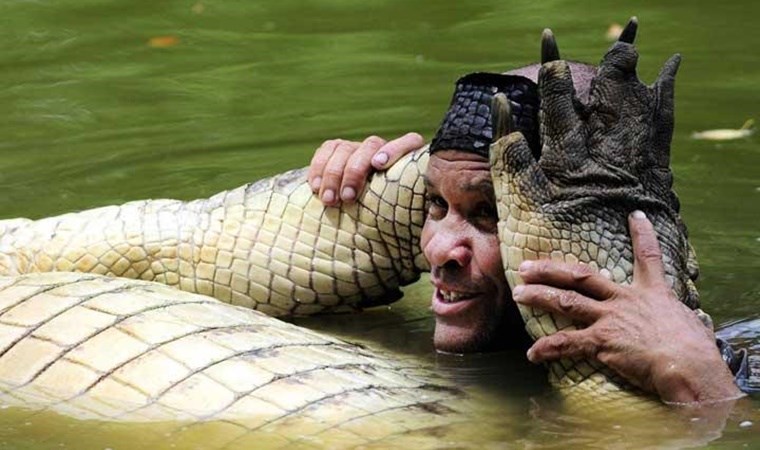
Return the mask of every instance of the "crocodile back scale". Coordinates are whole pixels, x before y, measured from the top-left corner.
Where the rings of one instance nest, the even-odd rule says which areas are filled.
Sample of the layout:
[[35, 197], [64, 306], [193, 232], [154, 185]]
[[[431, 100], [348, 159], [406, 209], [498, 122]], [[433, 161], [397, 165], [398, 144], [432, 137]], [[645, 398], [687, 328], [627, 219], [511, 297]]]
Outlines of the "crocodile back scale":
[[231, 437], [276, 434], [289, 442], [324, 438], [350, 445], [367, 445], [377, 440], [398, 438], [414, 432], [457, 423], [466, 419], [454, 409], [463, 393], [416, 366], [265, 315], [251, 309], [228, 305], [208, 297], [187, 293], [156, 283], [90, 274], [52, 272], [0, 278], [0, 401], [4, 405], [49, 410], [81, 419], [114, 422], [224, 422], [230, 429]]

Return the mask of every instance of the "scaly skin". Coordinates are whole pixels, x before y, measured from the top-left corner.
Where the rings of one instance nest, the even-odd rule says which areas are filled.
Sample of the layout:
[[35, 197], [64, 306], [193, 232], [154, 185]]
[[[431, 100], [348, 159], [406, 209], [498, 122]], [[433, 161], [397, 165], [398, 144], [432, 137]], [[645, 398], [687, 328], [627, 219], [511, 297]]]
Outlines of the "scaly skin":
[[225, 421], [245, 430], [264, 433], [280, 431], [293, 437], [338, 437], [354, 445], [465, 420], [449, 406], [461, 395], [459, 391], [435, 381], [423, 370], [324, 335], [291, 325], [247, 308], [231, 306], [207, 297], [182, 292], [159, 284], [97, 275], [59, 272], [0, 278], [0, 398], [4, 405], [42, 408], [84, 419], [139, 422], [152, 421]]
[[419, 247], [419, 237], [424, 217], [424, 187], [422, 178], [428, 159], [426, 148], [405, 157], [386, 172], [374, 176], [357, 203], [336, 208], [327, 207], [309, 190], [304, 169], [290, 172], [196, 201], [156, 200], [138, 201], [33, 221], [22, 219], [0, 221], [0, 275], [12, 276], [29, 272], [74, 271], [159, 282], [189, 292], [211, 296], [225, 302], [255, 309], [273, 316], [302, 315], [389, 303], [401, 297], [398, 287], [416, 281], [427, 265]]
[[[592, 84], [589, 103], [583, 105], [575, 96], [567, 64], [563, 61], [547, 62], [540, 73], [542, 155], [537, 162], [520, 133], [511, 133], [497, 141], [491, 148], [492, 172], [497, 199], [502, 256], [508, 281], [513, 288], [522, 282], [517, 272], [523, 260], [550, 259], [572, 263], [586, 263], [598, 269], [607, 269], [617, 283], [630, 284], [633, 274], [633, 254], [627, 226], [627, 214], [637, 209], [645, 211], [655, 227], [662, 250], [666, 276], [679, 299], [692, 308], [698, 307], [698, 298], [690, 275], [696, 275], [696, 268], [672, 186], [669, 156], [673, 124], [673, 86], [680, 57], [676, 56], [666, 63], [656, 83], [651, 87], [644, 86], [636, 76], [637, 51], [630, 43], [618, 42], [607, 53]], [[628, 397], [632, 388], [597, 361], [562, 360], [549, 365], [551, 382], [559, 387], [581, 392], [586, 399]], [[566, 319], [526, 307], [520, 307], [528, 332], [535, 339], [563, 330], [575, 330], [575, 325]]]

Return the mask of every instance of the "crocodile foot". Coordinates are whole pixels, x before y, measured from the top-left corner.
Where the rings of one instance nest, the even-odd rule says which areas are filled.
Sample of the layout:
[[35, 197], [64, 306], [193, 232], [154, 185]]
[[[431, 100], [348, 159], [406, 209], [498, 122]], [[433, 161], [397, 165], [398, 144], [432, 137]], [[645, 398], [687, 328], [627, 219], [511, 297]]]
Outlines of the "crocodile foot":
[[[525, 137], [509, 124], [509, 103], [496, 97], [493, 108], [494, 130], [505, 130], [491, 148], [492, 173], [500, 220], [498, 228], [505, 271], [511, 288], [521, 283], [516, 271], [523, 260], [550, 259], [572, 263], [586, 263], [600, 270], [607, 269], [617, 283], [631, 283], [633, 275], [633, 252], [626, 219], [633, 210], [643, 210], [653, 223], [662, 249], [667, 277], [679, 299], [692, 308], [698, 308], [698, 297], [692, 278], [696, 278], [696, 263], [687, 238], [686, 228], [679, 215], [679, 202], [672, 188], [673, 178], [670, 166], [670, 147], [674, 121], [674, 83], [681, 56], [675, 55], [666, 62], [654, 84], [646, 87], [635, 74], [639, 54], [633, 44], [637, 23], [635, 17], [604, 57], [592, 82], [588, 101], [583, 102], [575, 95], [569, 65], [561, 59], [551, 31], [544, 32], [542, 51], [542, 67], [539, 75], [541, 156], [536, 160]], [[529, 334], [536, 338], [575, 327], [569, 320], [520, 306]], [[579, 374], [567, 367], [554, 374], [558, 378], [586, 378], [601, 368], [580, 364]]]

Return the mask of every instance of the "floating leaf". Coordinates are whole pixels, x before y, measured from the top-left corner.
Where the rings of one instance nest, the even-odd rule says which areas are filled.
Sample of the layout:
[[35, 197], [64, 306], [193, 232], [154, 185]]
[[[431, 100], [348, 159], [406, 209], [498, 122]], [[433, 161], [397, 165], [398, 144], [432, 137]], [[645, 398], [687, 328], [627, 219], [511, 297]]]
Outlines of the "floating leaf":
[[623, 28], [620, 24], [616, 23], [612, 23], [608, 28], [605, 35], [606, 40], [611, 42], [617, 40], [621, 34], [623, 30]]
[[748, 119], [740, 129], [718, 129], [694, 132], [691, 137], [694, 139], [701, 140], [722, 141], [733, 140], [750, 137], [754, 132], [754, 119]]
[[176, 46], [179, 42], [179, 38], [175, 36], [169, 35], [164, 36], [156, 36], [149, 39], [148, 44], [150, 47], [157, 48], [166, 48]]

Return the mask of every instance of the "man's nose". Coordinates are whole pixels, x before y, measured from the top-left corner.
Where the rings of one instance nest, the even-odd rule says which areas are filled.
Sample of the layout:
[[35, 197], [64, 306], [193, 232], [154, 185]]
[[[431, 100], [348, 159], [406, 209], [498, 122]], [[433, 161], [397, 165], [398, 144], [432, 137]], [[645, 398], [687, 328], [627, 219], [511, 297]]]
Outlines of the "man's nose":
[[472, 260], [473, 254], [471, 244], [469, 238], [464, 234], [455, 230], [438, 230], [426, 247], [426, 255], [431, 265], [451, 269], [468, 266]]

